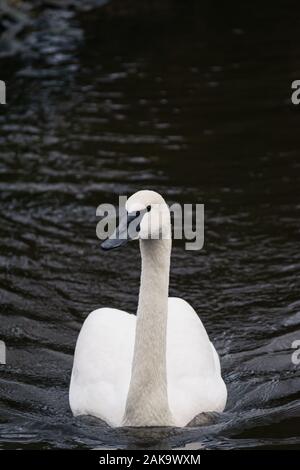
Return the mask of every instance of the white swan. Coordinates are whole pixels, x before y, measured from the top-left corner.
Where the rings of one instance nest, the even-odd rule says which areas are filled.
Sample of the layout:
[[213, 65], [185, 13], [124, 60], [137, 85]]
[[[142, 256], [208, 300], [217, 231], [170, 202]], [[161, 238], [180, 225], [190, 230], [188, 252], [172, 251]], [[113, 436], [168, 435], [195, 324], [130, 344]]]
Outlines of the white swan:
[[141, 281], [137, 316], [111, 308], [103, 308], [93, 311], [86, 319], [79, 335], [76, 347], [69, 395], [70, 405], [74, 415], [90, 415], [100, 418], [111, 426], [174, 426], [183, 427], [202, 412], [223, 411], [227, 397], [227, 390], [221, 376], [219, 357], [201, 321], [191, 306], [184, 300], [177, 298], [168, 298], [169, 277], [171, 246], [171, 229], [169, 208], [161, 196], [154, 191], [139, 191], [129, 198], [126, 205], [128, 216], [119, 226], [114, 235], [102, 244], [103, 249], [111, 249], [126, 243], [125, 235], [130, 233], [129, 223], [138, 225], [142, 263]]

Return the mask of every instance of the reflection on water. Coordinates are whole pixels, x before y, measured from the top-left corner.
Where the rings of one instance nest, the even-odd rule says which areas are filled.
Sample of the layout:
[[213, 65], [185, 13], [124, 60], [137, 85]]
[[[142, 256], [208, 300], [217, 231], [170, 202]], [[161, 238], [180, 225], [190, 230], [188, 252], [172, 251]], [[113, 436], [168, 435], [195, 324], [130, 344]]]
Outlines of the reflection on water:
[[[300, 408], [299, 404], [300, 368], [291, 363], [292, 341], [300, 339], [299, 258], [299, 167], [298, 110], [290, 104], [290, 82], [300, 75], [297, 13], [279, 1], [271, 10], [256, 1], [247, 6], [212, 6], [210, 2], [161, 2], [148, 9], [121, 8], [119, 1], [112, 1], [103, 8], [66, 19], [68, 13], [60, 13], [61, 28], [51, 32], [43, 28], [31, 31], [32, 49], [22, 57], [1, 63], [1, 76], [8, 84], [8, 106], [0, 109], [1, 284], [0, 338], [7, 343], [7, 366], [0, 366], [0, 439], [2, 448], [185, 448], [299, 447]], [[171, 294], [186, 298], [200, 315], [219, 352], [229, 393], [227, 411], [211, 423], [184, 429], [157, 429], [145, 430], [111, 429], [94, 420], [72, 418], [68, 404], [68, 387], [76, 338], [85, 316], [96, 307], [108, 305], [134, 312], [136, 308], [140, 267], [137, 245], [133, 243], [124, 249], [104, 255], [95, 234], [97, 205], [104, 202], [116, 203], [119, 194], [129, 194], [143, 187], [160, 191], [169, 202], [205, 203], [205, 249], [198, 253], [184, 250], [183, 243], [174, 242], [171, 277]]]

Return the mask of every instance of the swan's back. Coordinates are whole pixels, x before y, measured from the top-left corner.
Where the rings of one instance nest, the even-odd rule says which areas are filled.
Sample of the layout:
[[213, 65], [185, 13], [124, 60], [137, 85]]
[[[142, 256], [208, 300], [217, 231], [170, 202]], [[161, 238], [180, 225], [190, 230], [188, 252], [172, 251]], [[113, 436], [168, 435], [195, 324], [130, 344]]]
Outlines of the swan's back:
[[136, 317], [123, 311], [111, 308], [101, 308], [90, 313], [83, 325], [78, 338], [76, 347], [70, 389], [70, 405], [74, 415], [90, 415], [98, 417], [113, 426], [119, 426], [123, 418], [130, 379], [134, 342]]
[[[123, 311], [110, 308], [103, 308], [93, 311], [85, 320], [77, 341], [70, 390], [70, 405], [74, 415], [90, 415], [98, 417], [112, 426], [121, 426], [130, 382], [135, 335], [136, 316]], [[225, 406], [227, 394], [225, 385], [221, 377], [219, 358], [212, 344], [201, 321], [191, 306], [180, 298], [169, 298], [168, 309], [167, 344], [167, 376], [169, 404], [176, 426], [185, 426], [199, 413], [209, 411], [222, 411]]]
[[211, 411], [223, 411], [227, 397], [226, 387], [221, 377], [219, 357], [214, 348], [200, 319], [190, 305], [185, 301], [179, 298], [169, 298], [169, 306], [167, 340], [167, 372], [169, 405], [177, 426], [183, 426], [189, 423], [199, 413]]

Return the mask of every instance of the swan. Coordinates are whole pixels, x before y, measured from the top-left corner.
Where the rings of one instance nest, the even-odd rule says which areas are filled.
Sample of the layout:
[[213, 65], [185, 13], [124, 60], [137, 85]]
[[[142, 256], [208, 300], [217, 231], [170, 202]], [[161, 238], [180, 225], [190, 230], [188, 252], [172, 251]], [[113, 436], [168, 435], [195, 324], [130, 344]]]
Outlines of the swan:
[[[83, 324], [76, 345], [69, 394], [70, 407], [74, 416], [89, 415], [99, 418], [112, 427], [169, 426], [184, 427], [202, 412], [220, 412], [224, 410], [227, 397], [227, 390], [221, 374], [219, 357], [200, 319], [192, 307], [182, 298], [168, 298], [171, 245], [171, 225], [169, 208], [161, 195], [153, 191], [143, 190], [132, 195], [126, 202], [126, 215], [113, 235], [102, 243], [102, 249], [109, 250], [123, 245], [130, 239], [139, 239], [142, 265], [138, 307], [136, 316], [117, 309], [104, 307], [91, 312]], [[130, 235], [130, 225], [136, 223], [135, 235]]]

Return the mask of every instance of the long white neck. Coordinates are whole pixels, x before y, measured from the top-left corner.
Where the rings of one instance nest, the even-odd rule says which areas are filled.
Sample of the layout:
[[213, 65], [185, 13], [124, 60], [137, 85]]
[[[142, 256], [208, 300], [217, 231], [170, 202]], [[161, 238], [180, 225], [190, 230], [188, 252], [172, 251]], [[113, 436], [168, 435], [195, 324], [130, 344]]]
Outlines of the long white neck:
[[173, 422], [168, 402], [166, 363], [166, 343], [170, 262], [171, 246], [171, 240], [140, 240], [140, 247], [142, 258], [142, 269], [138, 308], [132, 373], [123, 422], [124, 426], [172, 426]]

